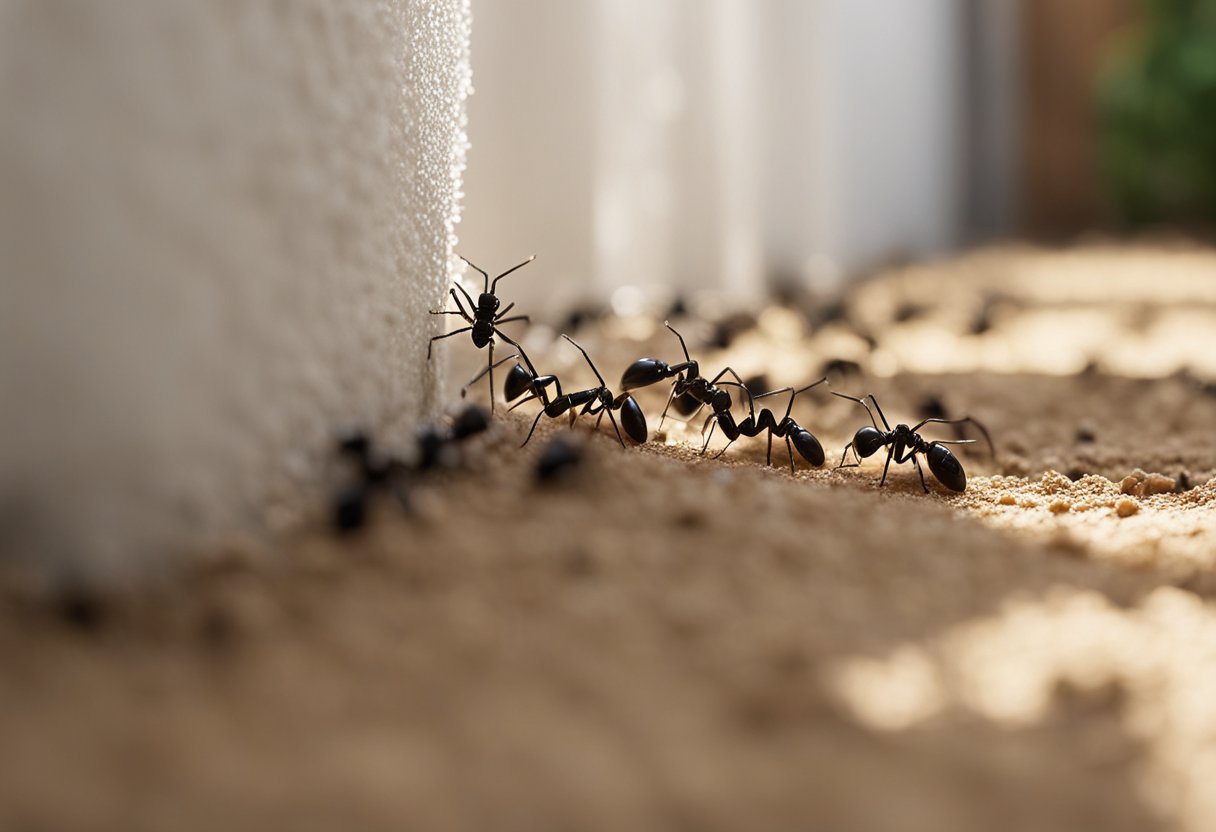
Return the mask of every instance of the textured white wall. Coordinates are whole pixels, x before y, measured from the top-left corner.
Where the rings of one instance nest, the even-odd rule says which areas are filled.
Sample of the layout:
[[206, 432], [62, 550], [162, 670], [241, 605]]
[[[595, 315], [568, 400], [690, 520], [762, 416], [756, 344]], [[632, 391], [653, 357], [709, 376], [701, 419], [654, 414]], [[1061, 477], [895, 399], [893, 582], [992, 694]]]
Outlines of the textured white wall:
[[258, 528], [315, 484], [336, 429], [368, 424], [398, 439], [437, 407], [437, 383], [425, 365], [426, 338], [440, 327], [425, 311], [441, 302], [449, 271], [464, 154], [464, 101], [469, 81], [467, 0], [303, 0], [269, 5], [228, 0], [125, 0], [109, 3], [8, 0], [0, 5], [0, 512], [0, 560], [41, 564], [67, 576], [119, 576], [168, 562], [176, 551], [237, 529]]
[[962, 237], [965, 101], [962, 0], [515, 0], [472, 0], [477, 21], [473, 59], [479, 94], [470, 103], [470, 152], [463, 247], [470, 256], [506, 264], [533, 250], [540, 254], [534, 271], [511, 286], [511, 297], [533, 312], [559, 308], [589, 292], [604, 296], [625, 283], [713, 289], [737, 299], [756, 299], [772, 274], [825, 286], [897, 259], [937, 254], [953, 247]]

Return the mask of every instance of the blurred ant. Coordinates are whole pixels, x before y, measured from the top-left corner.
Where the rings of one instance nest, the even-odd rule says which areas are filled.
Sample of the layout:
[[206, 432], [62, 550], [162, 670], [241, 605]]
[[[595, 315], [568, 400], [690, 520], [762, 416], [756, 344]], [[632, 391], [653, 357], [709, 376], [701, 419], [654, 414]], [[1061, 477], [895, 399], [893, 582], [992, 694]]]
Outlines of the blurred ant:
[[[893, 460], [898, 464], [911, 460], [917, 469], [924, 492], [929, 493], [917, 454], [924, 454], [935, 478], [945, 487], [956, 492], [964, 492], [966, 487], [966, 474], [960, 462], [946, 446], [954, 444], [972, 444], [977, 440], [936, 440], [929, 442], [919, 435], [918, 430], [928, 423], [953, 424], [971, 423], [980, 430], [989, 446], [990, 454], [995, 455], [994, 447], [987, 429], [979, 422], [968, 416], [960, 419], [926, 418], [912, 427], [900, 423], [892, 430], [873, 393], [862, 399], [834, 392], [836, 396], [859, 403], [866, 409], [873, 425], [860, 428], [845, 449], [837, 469], [844, 467], [858, 467], [862, 458], [868, 458], [885, 446], [889, 447], [880, 487], [885, 484], [889, 466]], [[865, 398], [871, 400], [886, 430], [880, 429]], [[844, 461], [850, 448], [854, 450], [857, 463], [845, 465]]]
[[627, 368], [622, 377], [621, 388], [626, 391], [651, 385], [675, 377], [674, 382], [660, 421], [660, 430], [673, 400], [695, 403], [690, 409], [685, 405], [677, 403], [677, 410], [691, 419], [705, 404], [711, 407], [715, 421], [732, 441], [739, 436], [731, 410], [733, 403], [730, 393], [716, 384], [728, 373], [735, 379], [736, 385], [746, 389], [745, 383], [731, 367], [725, 367], [714, 379], [706, 380], [700, 373], [698, 362], [691, 359], [682, 335], [665, 320], [665, 325], [678, 339], [685, 357], [685, 362], [672, 365], [658, 359], [648, 358], [639, 359]]
[[[530, 390], [530, 395], [511, 407], [512, 410], [530, 401], [540, 399], [544, 406], [537, 415], [521, 447], [527, 444], [542, 416], [556, 418], [569, 411], [571, 427], [579, 415], [598, 415], [594, 428], [598, 429], [605, 413], [607, 413], [622, 447], [627, 447], [613, 412], [620, 411], [621, 423], [632, 440], [640, 444], [646, 441], [648, 433], [645, 417], [635, 399], [628, 392], [615, 396], [591, 360], [585, 349], [564, 333], [563, 338], [579, 350], [599, 382], [599, 386], [566, 394], [562, 392], [560, 380], [555, 375], [539, 376], [525, 354], [526, 369], [518, 363], [510, 372], [503, 392], [509, 401]], [[551, 385], [555, 387], [556, 396], [552, 399], [545, 390]]]
[[331, 507], [331, 520], [336, 531], [344, 534], [356, 531], [366, 523], [370, 500], [381, 491], [391, 494], [403, 508], [409, 509], [409, 477], [412, 472], [426, 470], [453, 462], [457, 445], [489, 429], [489, 418], [484, 409], [471, 404], [442, 425], [426, 425], [418, 430], [416, 456], [412, 465], [392, 456], [387, 456], [377, 452], [369, 435], [363, 432], [356, 432], [340, 440], [338, 446], [339, 454], [353, 463], [355, 477], [335, 494]]
[[[484, 276], [484, 289], [476, 303], [460, 283], [455, 283], [449, 292], [457, 306], [457, 310], [430, 311], [432, 315], [459, 315], [470, 325], [450, 332], [432, 337], [428, 345], [427, 359], [430, 360], [434, 341], [471, 331], [472, 342], [477, 349], [489, 348], [487, 366], [476, 375], [462, 390], [462, 395], [485, 374], [489, 374], [491, 412], [494, 412], [494, 398], [493, 369], [515, 356], [494, 363], [494, 336], [496, 335], [519, 350], [517, 343], [498, 329], [500, 325], [517, 321], [529, 321], [528, 316], [520, 315], [508, 318], [504, 317], [514, 306], [514, 301], [499, 312], [500, 300], [494, 293], [499, 280], [534, 260], [534, 255], [495, 277], [492, 283], [486, 272], [461, 256], [461, 260]], [[465, 310], [456, 289], [462, 294], [469, 304], [469, 311]]]
[[[755, 437], [763, 432], [768, 431], [768, 445], [766, 463], [771, 466], [772, 441], [774, 436], [785, 439], [792, 474], [795, 470], [793, 448], [797, 449], [800, 455], [813, 467], [822, 466], [826, 458], [822, 446], [815, 436], [797, 423], [791, 416], [792, 406], [796, 396], [828, 381], [825, 377], [796, 391], [793, 387], [785, 387], [753, 396], [745, 387], [749, 408], [749, 416], [737, 424], [737, 434], [748, 437]], [[753, 401], [786, 392], [791, 393], [784, 416], [778, 421], [771, 410], [763, 407], [757, 417]], [[736, 439], [731, 437], [729, 442], [714, 458], [721, 457]]]

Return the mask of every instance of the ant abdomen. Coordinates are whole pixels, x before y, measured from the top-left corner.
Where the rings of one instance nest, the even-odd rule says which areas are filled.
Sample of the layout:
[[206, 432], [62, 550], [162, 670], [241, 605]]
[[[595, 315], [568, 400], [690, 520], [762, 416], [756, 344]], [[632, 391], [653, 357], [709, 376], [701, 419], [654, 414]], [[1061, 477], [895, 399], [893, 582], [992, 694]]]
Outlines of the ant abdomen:
[[504, 395], [507, 402], [513, 401], [532, 389], [533, 377], [523, 366], [517, 363], [510, 370], [504, 383]]
[[952, 452], [943, 445], [934, 444], [928, 449], [926, 456], [930, 469], [938, 481], [948, 489], [958, 492], [963, 492], [966, 487], [966, 474], [961, 464]]
[[876, 428], [870, 426], [866, 426], [859, 429], [854, 436], [853, 445], [858, 455], [863, 458], [870, 457], [886, 444], [886, 436]]
[[637, 402], [631, 395], [621, 394], [612, 405], [620, 408], [621, 422], [626, 434], [635, 442], [642, 445], [648, 440], [648, 428], [644, 414]]
[[669, 365], [661, 360], [649, 358], [641, 358], [632, 363], [622, 375], [621, 390], [629, 390], [652, 385], [671, 377]]
[[815, 468], [823, 465], [825, 460], [825, 453], [821, 444], [815, 436], [803, 428], [790, 433], [790, 438], [795, 448], [804, 459]]

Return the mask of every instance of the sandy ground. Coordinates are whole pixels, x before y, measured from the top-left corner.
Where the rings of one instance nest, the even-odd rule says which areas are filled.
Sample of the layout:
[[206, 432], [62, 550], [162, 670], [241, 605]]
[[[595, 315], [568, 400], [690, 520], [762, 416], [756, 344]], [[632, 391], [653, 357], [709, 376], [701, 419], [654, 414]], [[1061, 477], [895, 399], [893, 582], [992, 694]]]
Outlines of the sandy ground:
[[[516, 450], [531, 418], [518, 410], [467, 447], [462, 465], [418, 480], [409, 516], [384, 501], [363, 535], [338, 540], [317, 517], [271, 540], [237, 544], [179, 583], [123, 598], [76, 597], [50, 604], [10, 591], [0, 618], [0, 826], [7, 829], [178, 829], [701, 830], [756, 829], [944, 830], [1213, 829], [1216, 812], [1216, 398], [1206, 364], [1216, 352], [1216, 271], [1186, 270], [1170, 252], [1140, 254], [1159, 290], [1145, 298], [1142, 279], [1087, 284], [1081, 268], [1062, 296], [1032, 276], [1076, 269], [1076, 257], [1017, 251], [891, 275], [855, 293], [845, 319], [810, 326], [792, 309], [770, 309], [723, 351], [695, 349], [714, 370], [725, 363], [784, 382], [810, 382], [828, 356], [860, 360], [861, 375], [832, 373], [833, 390], [876, 394], [892, 421], [917, 421], [930, 395], [951, 414], [981, 417], [997, 442], [997, 457], [966, 449], [967, 492], [922, 494], [914, 469], [900, 465], [880, 490], [881, 461], [844, 471], [764, 468], [764, 440], [742, 440], [718, 461], [695, 452], [696, 429], [669, 428], [649, 445], [624, 451], [604, 432], [575, 431], [586, 458], [565, 481], [540, 485], [532, 472], [546, 441], [569, 430], [545, 419], [528, 448]], [[629, 359], [651, 353], [674, 361], [674, 339], [650, 322], [606, 320], [578, 332], [613, 384]], [[821, 438], [832, 462], [865, 416], [858, 406], [817, 390], [796, 405], [795, 416]], [[585, 375], [563, 344], [538, 352], [553, 370]], [[1136, 493], [1135, 468], [1172, 479], [1161, 493]], [[640, 397], [654, 430], [663, 399], [659, 389]], [[1094, 271], [1112, 259], [1091, 251]]]

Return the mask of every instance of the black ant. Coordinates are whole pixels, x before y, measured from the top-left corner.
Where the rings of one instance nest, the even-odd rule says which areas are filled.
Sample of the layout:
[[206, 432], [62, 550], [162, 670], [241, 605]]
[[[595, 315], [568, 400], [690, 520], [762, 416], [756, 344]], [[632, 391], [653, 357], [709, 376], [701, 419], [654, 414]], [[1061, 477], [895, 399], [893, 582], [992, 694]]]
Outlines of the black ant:
[[339, 454], [353, 464], [355, 477], [335, 494], [331, 507], [331, 517], [334, 528], [341, 533], [351, 533], [365, 525], [371, 499], [381, 492], [389, 492], [404, 509], [409, 507], [409, 480], [412, 473], [454, 463], [457, 445], [489, 429], [489, 417], [481, 407], [471, 404], [442, 425], [426, 425], [419, 429], [416, 439], [416, 457], [411, 465], [396, 457], [380, 453], [374, 448], [370, 435], [359, 431], [342, 439], [338, 445]]
[[[892, 430], [875, 397], [871, 394], [862, 399], [834, 392], [834, 395], [854, 401], [865, 407], [873, 425], [860, 428], [845, 449], [838, 469], [844, 467], [859, 467], [861, 458], [868, 458], [885, 446], [889, 447], [880, 487], [884, 485], [891, 460], [899, 464], [911, 460], [915, 465], [925, 493], [928, 489], [917, 455], [924, 454], [932, 473], [941, 484], [952, 491], [963, 492], [966, 487], [966, 474], [960, 462], [945, 445], [970, 444], [977, 440], [941, 440], [927, 441], [917, 433], [921, 427], [930, 423], [953, 424], [971, 423], [980, 430], [989, 446], [990, 454], [995, 455], [994, 447], [987, 429], [979, 422], [968, 416], [960, 419], [926, 418], [912, 427], [900, 423]], [[885, 429], [880, 429], [865, 398], [870, 399], [882, 420]], [[845, 466], [844, 461], [850, 448], [854, 449], [856, 463]]]
[[735, 379], [736, 385], [746, 389], [744, 382], [732, 368], [726, 367], [714, 379], [707, 380], [701, 376], [698, 363], [690, 358], [684, 339], [666, 320], [665, 325], [679, 339], [686, 362], [672, 365], [658, 359], [648, 358], [639, 359], [627, 368], [622, 377], [621, 386], [625, 391], [651, 385], [670, 378], [676, 378], [660, 421], [660, 430], [673, 400], [696, 404], [692, 408], [677, 403], [677, 410], [691, 419], [705, 404], [710, 406], [717, 423], [732, 442], [739, 435], [731, 411], [733, 403], [729, 392], [716, 384], [728, 373]]
[[[512, 410], [532, 400], [540, 399], [544, 406], [537, 415], [521, 447], [527, 444], [542, 416], [556, 418], [569, 411], [571, 426], [579, 415], [597, 415], [595, 426], [597, 430], [606, 412], [622, 446], [626, 446], [613, 412], [620, 411], [621, 423], [632, 440], [640, 444], [645, 443], [649, 434], [644, 414], [634, 398], [627, 392], [615, 397], [584, 348], [564, 333], [563, 338], [579, 350], [599, 382], [599, 387], [562, 394], [560, 379], [553, 375], [539, 376], [525, 354], [523, 357], [528, 369], [518, 364], [512, 369], [504, 386], [504, 394], [509, 401], [530, 390], [530, 395], [513, 406]], [[551, 385], [556, 388], [556, 396], [551, 399], [545, 389]]]
[[338, 448], [340, 454], [351, 461], [355, 468], [355, 478], [344, 486], [334, 495], [331, 507], [331, 519], [335, 530], [341, 533], [349, 533], [357, 530], [365, 524], [370, 500], [375, 493], [386, 490], [393, 495], [402, 507], [408, 507], [409, 497], [406, 481], [408, 474], [408, 467], [396, 458], [382, 456], [373, 450], [371, 438], [367, 434], [359, 432], [340, 440]]
[[[740, 436], [755, 437], [766, 430], [769, 434], [766, 464], [772, 465], [771, 455], [773, 437], [783, 438], [786, 444], [792, 474], [796, 471], [793, 452], [796, 447], [801, 456], [813, 467], [820, 467], [825, 462], [825, 454], [822, 446], [816, 437], [800, 425], [791, 416], [792, 406], [797, 396], [827, 381], [826, 377], [797, 390], [791, 387], [785, 387], [753, 396], [745, 387], [749, 408], [749, 416], [737, 424], [737, 431]], [[761, 408], [759, 415], [755, 413], [754, 400], [785, 393], [791, 393], [784, 416], [779, 422], [768, 408]], [[735, 440], [731, 437], [729, 442], [714, 458], [721, 457]]]
[[[432, 315], [459, 315], [470, 325], [447, 333], [432, 337], [428, 345], [427, 357], [430, 361], [434, 341], [471, 331], [472, 342], [477, 349], [489, 347], [487, 366], [465, 385], [462, 394], [485, 374], [489, 373], [491, 413], [494, 409], [493, 369], [517, 355], [513, 355], [496, 363], [494, 361], [494, 336], [496, 335], [517, 349], [521, 349], [517, 343], [497, 328], [503, 324], [518, 321], [529, 321], [528, 316], [520, 315], [508, 318], [503, 317], [515, 306], [514, 301], [499, 312], [500, 300], [494, 293], [499, 280], [534, 260], [535, 254], [521, 263], [496, 276], [491, 284], [488, 273], [461, 256], [464, 262], [484, 276], [484, 289], [476, 303], [459, 282], [449, 291], [457, 306], [457, 310], [430, 311]], [[468, 302], [470, 311], [466, 311], [456, 291], [457, 287]]]

